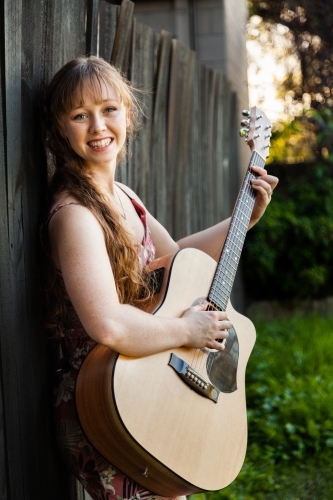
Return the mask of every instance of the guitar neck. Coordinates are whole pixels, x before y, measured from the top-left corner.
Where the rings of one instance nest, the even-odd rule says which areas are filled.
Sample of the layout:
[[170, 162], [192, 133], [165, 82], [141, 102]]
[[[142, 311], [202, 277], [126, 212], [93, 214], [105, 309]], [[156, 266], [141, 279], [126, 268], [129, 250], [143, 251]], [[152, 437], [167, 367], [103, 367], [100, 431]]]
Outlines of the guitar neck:
[[230, 297], [243, 246], [255, 201], [256, 193], [251, 186], [251, 180], [255, 179], [257, 176], [250, 168], [255, 165], [261, 167], [265, 167], [265, 161], [259, 153], [253, 151], [249, 165], [237, 199], [227, 235], [217, 267], [208, 297], [209, 302], [210, 302], [219, 309], [225, 311]]

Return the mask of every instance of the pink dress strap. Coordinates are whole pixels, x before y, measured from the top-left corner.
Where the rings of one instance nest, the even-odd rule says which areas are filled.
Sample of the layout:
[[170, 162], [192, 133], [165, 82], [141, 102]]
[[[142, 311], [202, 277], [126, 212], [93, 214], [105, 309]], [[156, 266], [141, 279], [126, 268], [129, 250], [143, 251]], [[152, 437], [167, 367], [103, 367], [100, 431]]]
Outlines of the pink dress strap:
[[46, 227], [47, 228], [50, 221], [54, 214], [60, 209], [65, 206], [70, 205], [80, 205], [80, 203], [74, 202], [67, 202], [69, 203], [58, 204], [48, 215], [45, 222], [44, 227]]
[[143, 266], [154, 260], [156, 252], [155, 246], [153, 242], [147, 221], [147, 213], [145, 208], [125, 191], [117, 182], [117, 187], [122, 190], [131, 201], [144, 227], [144, 236], [141, 245], [141, 252], [139, 252], [139, 258]]

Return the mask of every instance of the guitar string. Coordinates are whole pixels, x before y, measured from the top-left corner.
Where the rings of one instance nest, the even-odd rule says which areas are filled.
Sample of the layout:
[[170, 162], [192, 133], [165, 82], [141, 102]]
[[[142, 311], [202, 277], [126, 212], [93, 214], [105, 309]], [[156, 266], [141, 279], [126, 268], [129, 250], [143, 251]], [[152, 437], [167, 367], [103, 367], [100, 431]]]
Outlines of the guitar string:
[[[230, 232], [227, 243], [239, 250], [239, 254], [231, 249], [231, 253], [226, 253], [217, 273], [216, 287], [219, 287], [220, 279], [223, 271], [223, 267], [225, 267], [224, 273], [228, 273], [230, 268], [234, 267], [230, 265], [233, 258], [231, 254], [235, 253], [237, 265], [246, 233], [242, 231], [240, 225], [244, 226], [243, 222], [244, 216], [248, 223], [249, 222], [253, 207], [254, 201], [254, 191], [251, 187], [250, 182], [254, 177], [250, 169], [255, 162], [256, 159], [254, 155], [251, 159], [245, 179], [242, 188], [238, 203], [235, 210], [235, 216], [232, 220], [235, 222], [234, 226]], [[210, 361], [207, 365], [207, 370], [209, 376], [211, 373], [213, 359], [213, 355]], [[230, 283], [226, 278], [229, 295], [230, 292], [234, 276], [233, 275]], [[238, 238], [240, 231], [243, 237], [243, 241]], [[223, 304], [219, 304], [223, 309], [226, 309]], [[241, 243], [239, 247], [237, 244], [237, 240]]]
[[[227, 243], [231, 248], [223, 256], [219, 263], [216, 275], [215, 286], [212, 286], [212, 293], [216, 298], [221, 300], [216, 300], [216, 306], [221, 310], [225, 310], [228, 302], [228, 294], [230, 295], [231, 290], [239, 262], [240, 257], [245, 239], [248, 225], [253, 210], [256, 192], [251, 186], [251, 180], [257, 177], [251, 170], [252, 165], [266, 164], [263, 159], [258, 153], [254, 152], [251, 158], [247, 173], [245, 177], [238, 202], [235, 209], [235, 213], [232, 221], [234, 224], [230, 232], [227, 236]], [[213, 362], [213, 355], [208, 363], [209, 354], [210, 354], [197, 349], [194, 354], [192, 362], [196, 370], [203, 375], [205, 364], [207, 373], [210, 376]], [[222, 274], [227, 274], [231, 272], [231, 280], [226, 279], [228, 293], [223, 292], [220, 282]], [[223, 304], [223, 293], [227, 299]], [[213, 310], [213, 307], [208, 306], [207, 310]], [[194, 363], [195, 353], [197, 352], [197, 358]], [[247, 222], [247, 224], [243, 224], [244, 217]], [[238, 238], [240, 232], [243, 239]], [[234, 260], [236, 263], [236, 268], [230, 263], [234, 264]], [[222, 292], [218, 294], [213, 291]], [[231, 269], [235, 272], [230, 271]]]

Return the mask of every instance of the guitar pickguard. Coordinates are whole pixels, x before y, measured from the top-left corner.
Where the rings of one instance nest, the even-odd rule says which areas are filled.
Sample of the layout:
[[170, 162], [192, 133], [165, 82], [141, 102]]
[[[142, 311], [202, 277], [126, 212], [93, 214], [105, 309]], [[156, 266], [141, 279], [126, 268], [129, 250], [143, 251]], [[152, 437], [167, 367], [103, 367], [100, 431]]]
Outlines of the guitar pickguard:
[[239, 353], [239, 345], [236, 330], [232, 327], [229, 331], [229, 336], [227, 340], [223, 351], [214, 352], [209, 354], [206, 367], [210, 379], [216, 388], [225, 393], [231, 393], [237, 390], [237, 372]]

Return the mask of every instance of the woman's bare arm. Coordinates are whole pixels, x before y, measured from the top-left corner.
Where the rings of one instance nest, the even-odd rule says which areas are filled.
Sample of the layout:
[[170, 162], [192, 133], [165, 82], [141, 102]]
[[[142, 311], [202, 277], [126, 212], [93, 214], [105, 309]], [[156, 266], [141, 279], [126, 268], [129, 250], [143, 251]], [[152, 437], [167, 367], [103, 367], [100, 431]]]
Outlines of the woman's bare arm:
[[[153, 240], [155, 242], [157, 250], [157, 255], [161, 256], [164, 249], [168, 249], [168, 253], [175, 253], [177, 250], [190, 247], [202, 250], [216, 260], [219, 259], [224, 242], [226, 238], [230, 223], [230, 218], [223, 221], [211, 227], [197, 233], [185, 237], [175, 243], [163, 227], [150, 215], [149, 222], [149, 226], [152, 230]], [[264, 213], [271, 199], [272, 193], [278, 182], [277, 178], [267, 174], [266, 170], [259, 167], [253, 167], [253, 170], [259, 174], [258, 179], [254, 180], [251, 187], [257, 192], [255, 203], [250, 222], [249, 229], [258, 222]]]
[[182, 318], [161, 318], [144, 312], [132, 306], [119, 303], [114, 278], [105, 245], [103, 232], [97, 220], [87, 208], [77, 205], [70, 205], [58, 211], [50, 221], [49, 230], [51, 245], [55, 261], [62, 273], [68, 295], [87, 333], [97, 342], [130, 356], [142, 356], [181, 346], [198, 348], [204, 346], [221, 350], [223, 346], [215, 340], [228, 337], [226, 330], [231, 326], [224, 312], [205, 311], [205, 304], [192, 307], [186, 311]]

